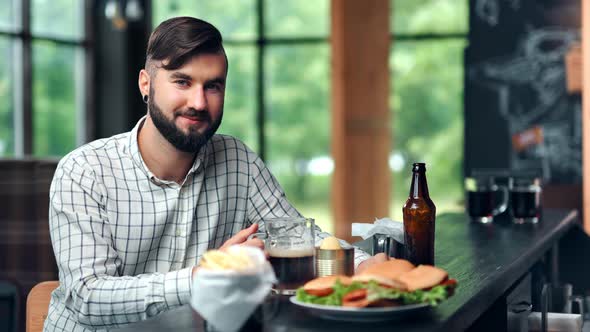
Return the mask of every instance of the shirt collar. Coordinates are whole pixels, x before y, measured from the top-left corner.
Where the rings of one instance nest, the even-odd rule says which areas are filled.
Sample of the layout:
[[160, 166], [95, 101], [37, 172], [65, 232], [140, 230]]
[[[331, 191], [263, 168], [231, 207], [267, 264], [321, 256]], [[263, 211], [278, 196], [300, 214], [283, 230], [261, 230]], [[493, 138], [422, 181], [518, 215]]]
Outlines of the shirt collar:
[[[138, 139], [138, 135], [145, 121], [147, 116], [143, 116], [130, 132], [128, 139], [127, 145], [129, 153], [133, 161], [151, 180], [163, 183], [171, 182], [172, 181], [162, 180], [156, 177], [149, 169], [145, 163], [139, 149]], [[198, 152], [194, 159], [193, 164], [186, 176], [184, 181], [193, 173], [198, 173], [204, 169], [208, 160], [208, 155], [207, 151], [210, 149], [211, 141], [210, 139]]]

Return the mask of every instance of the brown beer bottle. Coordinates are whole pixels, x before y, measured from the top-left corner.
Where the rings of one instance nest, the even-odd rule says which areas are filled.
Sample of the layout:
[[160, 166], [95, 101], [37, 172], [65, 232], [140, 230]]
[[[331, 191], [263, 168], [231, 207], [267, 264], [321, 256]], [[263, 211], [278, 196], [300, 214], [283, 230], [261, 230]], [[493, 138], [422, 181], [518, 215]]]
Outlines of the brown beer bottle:
[[405, 243], [405, 258], [415, 265], [423, 264], [434, 265], [434, 245], [435, 223], [436, 207], [430, 198], [425, 174], [426, 170], [425, 163], [414, 163], [412, 170], [412, 180], [410, 188], [409, 196], [403, 207], [404, 239]]

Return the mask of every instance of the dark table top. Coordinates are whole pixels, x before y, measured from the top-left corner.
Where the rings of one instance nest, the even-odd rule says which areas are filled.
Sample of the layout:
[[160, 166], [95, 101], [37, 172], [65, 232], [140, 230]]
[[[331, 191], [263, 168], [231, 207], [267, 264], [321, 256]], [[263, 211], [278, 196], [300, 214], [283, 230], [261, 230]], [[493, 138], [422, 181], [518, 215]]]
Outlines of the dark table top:
[[[458, 280], [458, 287], [453, 297], [434, 308], [399, 320], [365, 323], [358, 323], [326, 320], [312, 315], [306, 311], [286, 301], [281, 301], [277, 315], [263, 326], [265, 331], [357, 331], [367, 327], [373, 332], [391, 330], [392, 326], [401, 331], [458, 331], [466, 329], [521, 277], [565, 234], [567, 230], [576, 225], [577, 212], [570, 210], [546, 209], [540, 222], [535, 225], [514, 225], [507, 222], [498, 222], [491, 225], [472, 224], [465, 214], [444, 214], [437, 217], [436, 223], [435, 264], [447, 270], [450, 276]], [[188, 305], [161, 314], [150, 320], [133, 324], [121, 331], [159, 331], [164, 330], [187, 331], [203, 331], [203, 321]]]

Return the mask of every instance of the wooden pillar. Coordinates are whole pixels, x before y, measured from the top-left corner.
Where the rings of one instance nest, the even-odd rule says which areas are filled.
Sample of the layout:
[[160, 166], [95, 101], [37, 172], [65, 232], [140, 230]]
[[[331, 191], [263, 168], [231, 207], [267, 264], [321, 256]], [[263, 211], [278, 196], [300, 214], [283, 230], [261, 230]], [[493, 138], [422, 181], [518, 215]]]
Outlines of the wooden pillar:
[[589, 0], [581, 0], [582, 6], [582, 92], [582, 112], [583, 140], [583, 210], [584, 228], [586, 233], [590, 234], [590, 4]]
[[332, 152], [335, 163], [335, 170], [332, 186], [332, 200], [335, 225], [335, 235], [340, 238], [351, 240], [351, 222], [371, 222], [377, 217], [389, 216], [390, 192], [390, 172], [388, 164], [391, 143], [389, 100], [389, 68], [388, 64], [390, 45], [389, 22], [389, 0], [332, 0], [331, 5], [332, 93]]

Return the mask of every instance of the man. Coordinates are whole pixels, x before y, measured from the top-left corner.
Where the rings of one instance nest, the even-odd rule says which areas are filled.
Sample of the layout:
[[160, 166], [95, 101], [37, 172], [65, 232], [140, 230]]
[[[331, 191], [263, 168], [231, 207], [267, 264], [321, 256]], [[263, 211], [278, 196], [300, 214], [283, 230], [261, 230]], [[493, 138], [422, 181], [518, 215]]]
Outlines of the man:
[[[147, 318], [190, 301], [191, 277], [200, 257], [206, 250], [237, 244], [264, 247], [259, 239], [246, 240], [264, 218], [301, 215], [288, 202], [282, 189], [259, 157], [237, 139], [223, 135], [214, 135], [222, 120], [228, 64], [219, 31], [209, 23], [193, 18], [181, 17], [167, 20], [155, 29], [149, 40], [145, 69], [139, 73], [139, 89], [149, 111], [130, 132], [92, 142], [73, 151], [60, 161], [51, 186], [50, 199], [50, 227], [53, 246], [59, 269], [60, 287], [53, 292], [45, 327], [45, 331], [81, 331], [111, 328]], [[358, 250], [355, 263], [367, 266], [376, 260]], [[329, 236], [317, 229], [318, 238]]]

